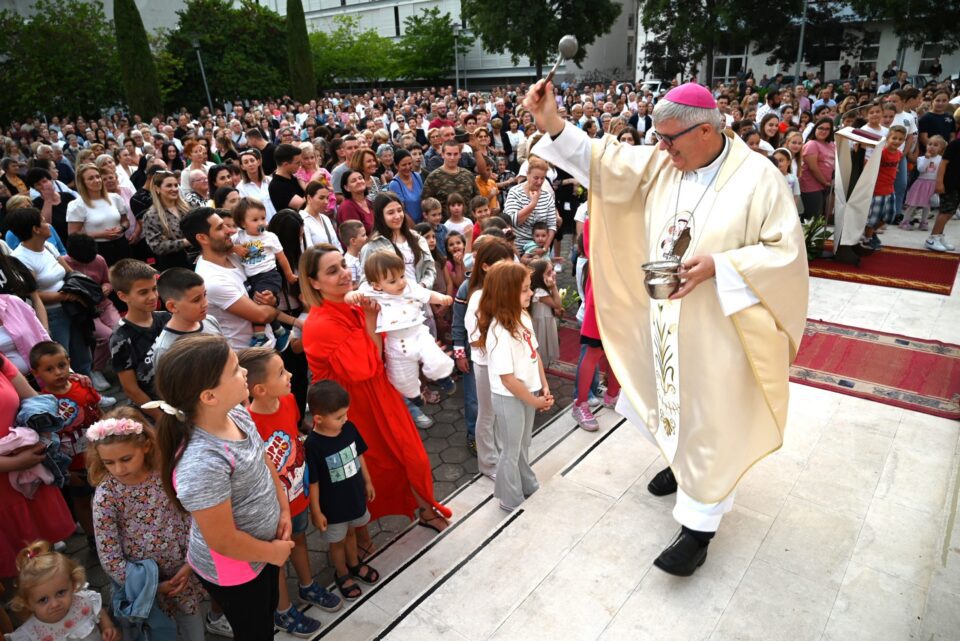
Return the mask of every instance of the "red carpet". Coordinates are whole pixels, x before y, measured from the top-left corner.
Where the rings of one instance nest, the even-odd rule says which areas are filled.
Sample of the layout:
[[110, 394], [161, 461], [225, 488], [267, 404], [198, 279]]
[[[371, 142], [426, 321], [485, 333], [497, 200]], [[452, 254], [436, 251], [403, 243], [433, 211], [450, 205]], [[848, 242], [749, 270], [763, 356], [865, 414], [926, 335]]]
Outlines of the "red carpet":
[[916, 290], [945, 295], [950, 295], [960, 262], [960, 254], [952, 253], [939, 253], [926, 250], [884, 246], [881, 250], [869, 256], [863, 257], [858, 267], [826, 259], [814, 259], [809, 266], [810, 276], [889, 287]]
[[791, 381], [947, 418], [960, 419], [960, 346], [818, 321], [808, 320], [804, 338], [796, 361], [791, 369]]
[[579, 329], [575, 320], [565, 317], [561, 320], [558, 331], [559, 358], [544, 369], [546, 372], [569, 380], [575, 380], [576, 368], [579, 358], [580, 347], [579, 340]]
[[[960, 420], [960, 346], [818, 321], [808, 320], [800, 351], [791, 371], [791, 381], [946, 418]], [[559, 331], [560, 359], [548, 368], [549, 373], [573, 380], [579, 353], [579, 334], [574, 324], [564, 319]]]

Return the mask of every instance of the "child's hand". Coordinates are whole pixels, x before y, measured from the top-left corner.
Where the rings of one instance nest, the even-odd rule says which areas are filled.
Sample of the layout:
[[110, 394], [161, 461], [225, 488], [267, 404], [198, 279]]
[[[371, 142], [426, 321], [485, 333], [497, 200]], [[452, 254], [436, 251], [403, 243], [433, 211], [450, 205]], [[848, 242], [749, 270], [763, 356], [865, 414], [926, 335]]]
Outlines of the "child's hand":
[[281, 567], [285, 564], [289, 557], [294, 546], [293, 540], [284, 540], [274, 539], [270, 545], [271, 547], [270, 552], [266, 561], [276, 566]]
[[287, 541], [291, 540], [292, 530], [292, 520], [289, 511], [281, 511], [281, 513], [278, 524], [276, 534], [277, 539]]
[[344, 301], [349, 304], [353, 304], [358, 305], [365, 303], [366, 299], [365, 295], [358, 291], [354, 290], [346, 294], [344, 298]]
[[540, 402], [540, 406], [538, 409], [541, 411], [547, 411], [553, 406], [554, 402], [554, 398], [547, 389], [544, 394], [539, 397]]
[[286, 277], [287, 282], [290, 284], [296, 284], [298, 281], [298, 275], [292, 273]]
[[366, 496], [368, 502], [373, 502], [376, 497], [375, 489], [372, 483], [367, 482], [365, 485]]
[[171, 588], [167, 593], [168, 596], [175, 596], [183, 591], [186, 587], [190, 576], [192, 572], [192, 568], [188, 564], [184, 564], [178, 572], [167, 582]]
[[241, 258], [246, 258], [249, 253], [249, 249], [246, 247], [240, 245], [234, 244], [233, 249], [234, 253]]
[[449, 306], [453, 304], [453, 297], [446, 295], [441, 295], [439, 298], [439, 305], [444, 306]]
[[463, 373], [467, 373], [469, 370], [469, 364], [468, 360], [465, 356], [461, 357], [455, 359], [457, 369]]
[[314, 526], [321, 531], [326, 531], [328, 524], [327, 518], [321, 513], [319, 513], [319, 517], [314, 516], [313, 521]]
[[121, 636], [119, 631], [110, 619], [106, 612], [102, 612], [99, 626], [101, 635], [103, 641], [121, 641]]

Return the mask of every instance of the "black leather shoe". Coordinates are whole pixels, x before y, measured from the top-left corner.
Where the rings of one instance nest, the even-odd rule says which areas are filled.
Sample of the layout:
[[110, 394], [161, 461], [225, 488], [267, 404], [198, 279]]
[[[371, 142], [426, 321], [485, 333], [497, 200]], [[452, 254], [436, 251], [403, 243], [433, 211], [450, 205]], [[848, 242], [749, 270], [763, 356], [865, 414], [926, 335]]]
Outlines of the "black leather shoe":
[[666, 496], [677, 492], [677, 482], [672, 469], [668, 467], [656, 474], [647, 486], [648, 491], [655, 496]]
[[654, 562], [656, 567], [669, 574], [681, 577], [689, 577], [704, 563], [707, 556], [707, 550], [709, 543], [701, 543], [691, 534], [685, 531], [681, 532], [672, 544], [666, 548]]

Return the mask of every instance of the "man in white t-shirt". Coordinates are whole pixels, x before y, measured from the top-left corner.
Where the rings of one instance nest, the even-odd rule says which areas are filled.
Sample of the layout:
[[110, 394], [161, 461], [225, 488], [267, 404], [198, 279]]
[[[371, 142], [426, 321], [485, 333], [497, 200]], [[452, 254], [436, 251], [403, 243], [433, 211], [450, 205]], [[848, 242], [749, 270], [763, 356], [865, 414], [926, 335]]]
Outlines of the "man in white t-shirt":
[[[276, 307], [276, 299], [270, 292], [253, 292], [253, 299], [248, 292], [243, 271], [238, 258], [232, 254], [233, 243], [230, 231], [213, 208], [204, 207], [193, 210], [182, 219], [180, 226], [183, 234], [201, 253], [195, 270], [205, 281], [210, 313], [219, 323], [223, 333], [233, 349], [242, 349], [250, 346], [250, 341], [253, 335], [253, 324], [266, 325], [267, 342], [264, 347], [274, 347], [275, 342], [268, 324], [280, 315]], [[293, 320], [288, 317], [283, 321]]]

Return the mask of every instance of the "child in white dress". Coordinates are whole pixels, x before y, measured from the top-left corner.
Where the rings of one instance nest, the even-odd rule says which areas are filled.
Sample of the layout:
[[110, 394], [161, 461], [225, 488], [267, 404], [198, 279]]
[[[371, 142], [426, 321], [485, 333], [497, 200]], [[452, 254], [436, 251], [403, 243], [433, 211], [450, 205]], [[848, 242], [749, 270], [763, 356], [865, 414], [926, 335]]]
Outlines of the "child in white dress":
[[30, 618], [12, 633], [4, 635], [7, 641], [120, 641], [120, 633], [102, 606], [101, 594], [86, 588], [84, 568], [64, 555], [54, 551], [47, 541], [37, 541], [30, 544], [17, 555], [16, 564], [18, 571], [17, 594], [10, 604], [15, 611], [30, 613]]
[[424, 305], [428, 303], [449, 306], [453, 301], [451, 296], [432, 291], [406, 279], [404, 260], [392, 251], [375, 251], [368, 256], [364, 265], [365, 283], [345, 297], [345, 302], [358, 305], [368, 298], [379, 303], [376, 332], [386, 334], [384, 345], [386, 374], [392, 385], [409, 401], [417, 405], [421, 403], [419, 373], [422, 364], [424, 376], [438, 382], [445, 393], [451, 394], [456, 384], [450, 378], [455, 363], [436, 343], [425, 323]]

